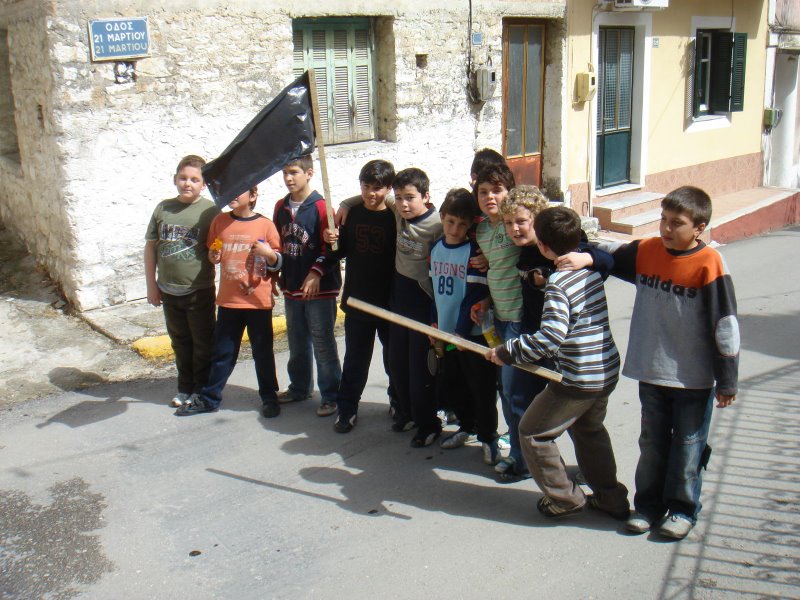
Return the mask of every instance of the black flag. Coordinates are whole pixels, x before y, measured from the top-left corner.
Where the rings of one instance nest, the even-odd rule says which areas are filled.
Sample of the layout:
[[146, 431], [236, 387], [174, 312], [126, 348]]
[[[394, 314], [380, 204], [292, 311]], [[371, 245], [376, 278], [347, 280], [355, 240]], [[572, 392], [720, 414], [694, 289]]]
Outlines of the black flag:
[[284, 89], [245, 127], [219, 156], [204, 166], [202, 170], [205, 181], [214, 200], [220, 208], [226, 206], [230, 201], [280, 170], [291, 160], [314, 152], [315, 137], [308, 72], [306, 72]]

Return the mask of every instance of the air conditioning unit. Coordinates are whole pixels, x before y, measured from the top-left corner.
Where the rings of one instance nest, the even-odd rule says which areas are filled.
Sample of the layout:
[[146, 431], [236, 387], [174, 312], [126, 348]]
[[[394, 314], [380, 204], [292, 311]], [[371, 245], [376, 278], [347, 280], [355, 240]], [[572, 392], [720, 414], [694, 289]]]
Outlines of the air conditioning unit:
[[658, 10], [667, 8], [669, 4], [669, 0], [613, 0], [614, 6], [614, 10], [618, 11], [651, 10]]

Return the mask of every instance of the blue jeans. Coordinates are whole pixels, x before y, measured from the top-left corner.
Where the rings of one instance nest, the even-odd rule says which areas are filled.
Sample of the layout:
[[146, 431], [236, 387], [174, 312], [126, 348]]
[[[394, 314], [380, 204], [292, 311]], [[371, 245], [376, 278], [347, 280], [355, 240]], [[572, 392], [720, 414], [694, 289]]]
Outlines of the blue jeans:
[[218, 407], [222, 400], [222, 392], [236, 364], [244, 331], [247, 328], [254, 361], [261, 403], [276, 402], [278, 386], [273, 348], [272, 309], [242, 309], [219, 307], [214, 333], [210, 375], [207, 384], [200, 393], [201, 397], [214, 407]]
[[641, 434], [639, 439], [640, 455], [635, 477], [636, 490], [634, 501], [635, 509], [654, 521], [668, 513], [681, 515], [695, 523], [701, 509], [700, 496], [702, 482], [701, 471], [706, 465], [710, 451], [706, 449], [714, 397], [713, 389], [684, 389], [661, 386], [640, 382], [639, 392], [642, 409]]
[[319, 388], [322, 403], [335, 403], [341, 377], [341, 366], [334, 331], [337, 310], [335, 298], [330, 298], [307, 300], [297, 300], [286, 297], [285, 302], [285, 309], [290, 356], [287, 368], [290, 382], [289, 393], [298, 400], [311, 395], [314, 386], [312, 356], [316, 363]]
[[[516, 473], [521, 474], [527, 473], [527, 467], [522, 455], [520, 444], [519, 424], [534, 397], [542, 391], [547, 386], [547, 380], [509, 365], [500, 367], [500, 395], [503, 414], [509, 429], [509, 437], [510, 445], [509, 456], [516, 461]], [[495, 327], [498, 335], [505, 342], [511, 339], [515, 339], [522, 334], [521, 323], [504, 321], [495, 318]]]

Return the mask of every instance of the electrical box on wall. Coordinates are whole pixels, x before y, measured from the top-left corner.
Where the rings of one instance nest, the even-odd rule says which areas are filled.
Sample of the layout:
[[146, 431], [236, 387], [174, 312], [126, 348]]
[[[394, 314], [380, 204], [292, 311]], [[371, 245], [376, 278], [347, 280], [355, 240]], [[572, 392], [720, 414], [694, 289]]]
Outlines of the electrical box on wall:
[[474, 96], [476, 101], [485, 102], [493, 97], [496, 86], [496, 70], [492, 67], [481, 66], [476, 68], [474, 72], [475, 84]]
[[595, 73], [591, 72], [581, 72], [576, 75], [575, 90], [575, 94], [577, 102], [586, 102], [591, 100], [595, 96], [596, 90], [596, 80]]

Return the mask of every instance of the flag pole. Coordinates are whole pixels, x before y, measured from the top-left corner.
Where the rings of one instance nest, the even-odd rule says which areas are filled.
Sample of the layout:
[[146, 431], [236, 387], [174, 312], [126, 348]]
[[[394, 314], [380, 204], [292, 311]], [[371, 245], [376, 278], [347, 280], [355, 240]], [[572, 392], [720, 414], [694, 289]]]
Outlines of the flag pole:
[[[313, 69], [308, 70], [312, 111], [313, 115], [316, 141], [319, 153], [319, 158], [321, 170], [324, 196], [326, 208], [328, 227], [332, 233], [335, 228], [334, 217], [331, 200], [322, 130], [320, 126], [320, 116], [317, 93], [315, 73]], [[335, 252], [338, 248], [338, 244], [334, 241], [330, 246]]]

